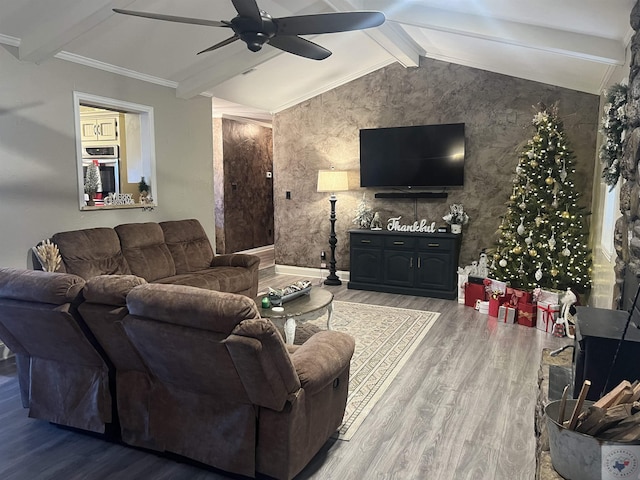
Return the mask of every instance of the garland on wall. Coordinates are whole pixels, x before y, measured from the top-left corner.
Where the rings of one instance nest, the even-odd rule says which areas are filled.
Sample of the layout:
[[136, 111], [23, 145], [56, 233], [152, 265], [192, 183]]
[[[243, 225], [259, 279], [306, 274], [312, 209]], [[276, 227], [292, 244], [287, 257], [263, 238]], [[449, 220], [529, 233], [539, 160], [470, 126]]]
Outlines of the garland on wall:
[[604, 107], [604, 115], [602, 119], [601, 132], [605, 137], [600, 149], [599, 157], [603, 165], [602, 177], [607, 185], [612, 188], [617, 184], [620, 174], [620, 165], [622, 156], [624, 132], [627, 125], [627, 120], [625, 109], [627, 102], [627, 86], [620, 84], [614, 84], [606, 92], [606, 103]]

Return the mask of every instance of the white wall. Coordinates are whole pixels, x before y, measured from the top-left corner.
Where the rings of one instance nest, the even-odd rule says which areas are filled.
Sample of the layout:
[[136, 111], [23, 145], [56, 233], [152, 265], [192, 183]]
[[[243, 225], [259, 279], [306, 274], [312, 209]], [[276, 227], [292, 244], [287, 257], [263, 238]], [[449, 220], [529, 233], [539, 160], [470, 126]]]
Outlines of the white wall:
[[[155, 85], [53, 58], [39, 65], [18, 61], [15, 47], [0, 46], [0, 267], [26, 268], [31, 266], [30, 248], [56, 232], [101, 226], [112, 227], [122, 223], [172, 220], [188, 218], [198, 218], [214, 243], [214, 216], [211, 101], [205, 97], [183, 100], [176, 98], [174, 89]], [[157, 196], [160, 205], [151, 213], [138, 209], [80, 212], [78, 205], [74, 119], [72, 94], [73, 90], [154, 107], [156, 148]]]

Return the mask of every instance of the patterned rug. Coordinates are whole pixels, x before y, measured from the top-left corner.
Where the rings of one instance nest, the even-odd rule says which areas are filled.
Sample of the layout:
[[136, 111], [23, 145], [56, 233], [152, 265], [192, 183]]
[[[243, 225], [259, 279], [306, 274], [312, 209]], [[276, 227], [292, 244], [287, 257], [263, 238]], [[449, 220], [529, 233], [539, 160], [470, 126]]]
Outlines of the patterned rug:
[[[438, 318], [439, 313], [347, 302], [334, 301], [334, 312], [332, 322], [333, 329], [351, 334], [356, 340], [356, 348], [351, 364], [348, 401], [343, 423], [339, 430], [339, 440], [350, 440], [358, 428], [383, 394]], [[302, 324], [300, 331], [310, 324], [326, 330], [326, 315]]]

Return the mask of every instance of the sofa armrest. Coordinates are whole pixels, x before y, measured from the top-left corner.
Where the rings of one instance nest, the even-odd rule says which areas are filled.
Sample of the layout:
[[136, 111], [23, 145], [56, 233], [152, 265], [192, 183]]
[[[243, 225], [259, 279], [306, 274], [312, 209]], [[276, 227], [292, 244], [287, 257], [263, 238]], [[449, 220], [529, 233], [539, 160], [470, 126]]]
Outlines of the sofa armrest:
[[261, 259], [256, 255], [242, 254], [227, 254], [225, 255], [219, 255], [214, 257], [211, 263], [211, 267], [222, 266], [243, 267], [249, 269], [258, 268]]
[[355, 347], [355, 341], [353, 337], [345, 333], [333, 331], [321, 331], [312, 336], [290, 356], [300, 380], [301, 385], [308, 393], [313, 394], [318, 392], [330, 384], [349, 366]]
[[0, 268], [0, 298], [31, 302], [46, 303], [60, 305], [73, 302], [82, 297], [80, 295], [85, 284], [85, 280], [78, 276], [72, 274], [52, 272], [47, 272], [40, 270], [31, 270], [7, 268]]

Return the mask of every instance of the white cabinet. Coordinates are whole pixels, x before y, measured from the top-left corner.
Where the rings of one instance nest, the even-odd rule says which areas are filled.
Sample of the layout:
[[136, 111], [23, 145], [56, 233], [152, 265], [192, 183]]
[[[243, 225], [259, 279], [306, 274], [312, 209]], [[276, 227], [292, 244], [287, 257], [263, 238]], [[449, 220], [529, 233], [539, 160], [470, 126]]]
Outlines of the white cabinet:
[[99, 143], [114, 143], [119, 141], [119, 133], [120, 119], [118, 113], [109, 114], [93, 115], [82, 115], [80, 120], [81, 138], [82, 143], [94, 144]]

